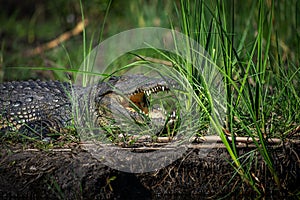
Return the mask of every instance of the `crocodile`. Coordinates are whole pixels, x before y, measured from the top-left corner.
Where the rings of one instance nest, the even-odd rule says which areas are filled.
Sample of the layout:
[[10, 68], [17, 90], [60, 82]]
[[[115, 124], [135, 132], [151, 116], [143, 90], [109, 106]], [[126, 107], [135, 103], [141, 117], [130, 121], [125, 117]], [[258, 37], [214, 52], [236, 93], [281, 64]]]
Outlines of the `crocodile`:
[[[76, 128], [74, 121], [76, 117], [76, 113], [86, 121], [88, 116], [82, 117], [80, 113], [88, 112], [94, 124], [98, 127], [108, 126], [113, 124], [113, 113], [117, 113], [126, 117], [133, 119], [135, 123], [144, 123], [145, 119], [165, 121], [166, 117], [165, 110], [157, 108], [150, 108], [149, 96], [153, 93], [170, 91], [170, 82], [164, 78], [152, 78], [139, 74], [134, 75], [112, 76], [106, 81], [102, 81], [97, 84], [85, 87], [71, 84], [67, 82], [34, 80], [6, 82], [0, 84], [0, 133], [13, 132], [24, 133], [26, 136], [43, 138], [48, 137], [56, 137], [72, 128]], [[175, 117], [174, 111], [170, 117]]]

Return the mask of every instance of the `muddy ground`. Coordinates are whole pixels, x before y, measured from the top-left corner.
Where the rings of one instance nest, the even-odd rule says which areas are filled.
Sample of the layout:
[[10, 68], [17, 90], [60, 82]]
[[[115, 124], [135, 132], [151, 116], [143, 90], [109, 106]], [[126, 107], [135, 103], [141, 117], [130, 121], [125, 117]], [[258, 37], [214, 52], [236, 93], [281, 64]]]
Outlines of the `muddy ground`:
[[[0, 193], [1, 199], [167, 199], [197, 199], [240, 196], [245, 197], [256, 197], [257, 193], [245, 182], [241, 178], [233, 169], [231, 165], [232, 161], [225, 148], [220, 145], [213, 148], [195, 146], [188, 149], [181, 158], [164, 168], [153, 172], [136, 174], [117, 171], [106, 166], [96, 159], [79, 144], [74, 144], [67, 148], [42, 150], [34, 149], [20, 145], [1, 144], [0, 171]], [[299, 159], [300, 145], [293, 143], [287, 143], [270, 149], [275, 163], [280, 185], [276, 185], [274, 180], [258, 152], [254, 151], [252, 147], [241, 147], [237, 149], [240, 155], [253, 151], [252, 164], [250, 170], [254, 181], [263, 196], [270, 197], [277, 199], [281, 197], [290, 197], [300, 191], [300, 163]], [[209, 152], [204, 158], [202, 154], [203, 148], [207, 148]]]

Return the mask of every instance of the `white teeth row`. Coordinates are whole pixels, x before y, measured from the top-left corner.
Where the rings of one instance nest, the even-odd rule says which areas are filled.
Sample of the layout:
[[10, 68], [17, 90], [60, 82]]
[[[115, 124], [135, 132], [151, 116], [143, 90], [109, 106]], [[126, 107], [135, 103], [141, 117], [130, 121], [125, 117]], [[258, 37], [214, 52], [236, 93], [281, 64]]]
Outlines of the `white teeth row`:
[[153, 88], [149, 89], [151, 90], [142, 91], [148, 96], [152, 93], [157, 93], [159, 91], [164, 91], [168, 89], [164, 86], [157, 86]]
[[151, 91], [149, 90], [143, 92], [148, 96], [151, 94]]
[[132, 94], [132, 95], [142, 92], [148, 96], [152, 93], [156, 93], [160, 91], [166, 91], [170, 90], [165, 86], [161, 86], [159, 85], [155, 87], [148, 90], [145, 90], [139, 89], [135, 92]]

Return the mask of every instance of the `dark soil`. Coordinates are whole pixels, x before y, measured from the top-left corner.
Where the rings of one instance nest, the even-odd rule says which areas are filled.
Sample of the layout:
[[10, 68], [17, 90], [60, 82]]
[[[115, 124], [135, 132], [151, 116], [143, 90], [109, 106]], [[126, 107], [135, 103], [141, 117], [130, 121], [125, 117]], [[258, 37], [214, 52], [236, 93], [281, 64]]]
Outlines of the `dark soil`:
[[[231, 165], [232, 161], [225, 148], [221, 146], [212, 149], [206, 148], [211, 151], [204, 157], [199, 154], [199, 147], [189, 148], [185, 155], [168, 166], [155, 172], [139, 174], [121, 172], [107, 167], [93, 157], [78, 144], [66, 149], [42, 150], [24, 148], [19, 145], [15, 146], [2, 144], [0, 162], [0, 194], [3, 199], [166, 199], [198, 199], [224, 197], [257, 197], [257, 193], [234, 171]], [[273, 177], [258, 152], [249, 147], [238, 148], [239, 155], [244, 155], [248, 152], [253, 151], [253, 159], [250, 169], [254, 181], [263, 196], [276, 198], [290, 197], [300, 191], [300, 164], [299, 155], [300, 151], [299, 144], [287, 143], [278, 147], [272, 147], [271, 150], [280, 184], [279, 187], [275, 182]]]

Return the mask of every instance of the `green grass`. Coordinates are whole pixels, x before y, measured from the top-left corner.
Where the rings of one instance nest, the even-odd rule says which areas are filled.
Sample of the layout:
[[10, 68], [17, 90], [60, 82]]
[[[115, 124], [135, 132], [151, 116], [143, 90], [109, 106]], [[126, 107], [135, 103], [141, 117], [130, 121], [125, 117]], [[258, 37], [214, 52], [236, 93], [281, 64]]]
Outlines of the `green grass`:
[[[278, 16], [274, 14], [276, 5], [272, 4], [267, 4], [263, 1], [255, 2], [248, 6], [251, 8], [245, 16], [236, 15], [235, 11], [237, 3], [216, 1], [215, 4], [207, 5], [206, 3], [197, 1], [181, 1], [181, 30], [187, 35], [192, 37], [204, 46], [218, 65], [224, 77], [227, 107], [226, 124], [226, 129], [231, 135], [233, 139], [231, 144], [228, 142], [225, 134], [219, 126], [217, 131], [231, 156], [233, 163], [233, 167], [243, 179], [247, 183], [259, 194], [263, 193], [263, 188], [260, 188], [255, 182], [252, 173], [247, 169], [251, 162], [241, 163], [240, 158], [236, 150], [236, 146], [234, 138], [237, 136], [246, 136], [260, 139], [255, 143], [257, 150], [263, 158], [274, 178], [275, 183], [280, 187], [280, 182], [275, 171], [271, 153], [268, 147], [267, 139], [274, 137], [284, 139], [284, 131], [278, 133], [276, 130], [286, 127], [286, 131], [290, 131], [297, 124], [299, 124], [299, 115], [297, 111], [299, 103], [299, 93], [295, 92], [299, 89], [295, 83], [299, 75], [299, 69], [292, 67], [287, 68], [290, 65], [295, 66], [296, 60], [289, 60], [278, 62], [282, 58], [280, 46], [278, 46], [278, 30], [274, 30], [273, 25], [274, 21]], [[240, 31], [244, 28], [235, 26], [237, 18], [243, 19], [247, 25], [240, 36], [236, 33], [238, 28]], [[191, 65], [186, 66], [188, 73], [184, 76], [190, 76], [191, 72], [195, 71]], [[282, 117], [281, 123], [273, 117], [275, 115]], [[247, 35], [256, 35], [252, 40], [247, 40]], [[254, 30], [249, 28], [251, 23], [256, 22]], [[289, 99], [286, 103], [281, 102], [284, 99]], [[286, 112], [286, 118], [281, 115]], [[240, 125], [239, 131], [235, 128]], [[192, 77], [198, 77], [194, 73]], [[192, 83], [197, 85], [197, 81]], [[285, 123], [284, 119], [288, 119]], [[275, 119], [278, 123], [274, 123]]]

